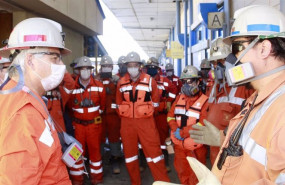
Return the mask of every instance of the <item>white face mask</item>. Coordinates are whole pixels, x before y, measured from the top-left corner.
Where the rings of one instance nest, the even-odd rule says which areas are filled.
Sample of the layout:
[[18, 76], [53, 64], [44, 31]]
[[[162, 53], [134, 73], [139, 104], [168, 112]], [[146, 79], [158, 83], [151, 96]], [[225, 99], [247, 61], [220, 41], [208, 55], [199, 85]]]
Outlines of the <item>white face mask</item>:
[[173, 73], [172, 71], [167, 71], [166, 73], [167, 74], [165, 75], [170, 77], [174, 74]]
[[139, 68], [137, 67], [131, 67], [127, 68], [128, 72], [130, 75], [130, 76], [134, 78], [138, 76], [139, 72]]
[[50, 63], [40, 59], [41, 58], [36, 58], [39, 60], [50, 65], [51, 70], [51, 74], [48, 76], [44, 78], [42, 78], [39, 74], [35, 73], [41, 80], [41, 83], [45, 91], [49, 91], [54, 89], [55, 88], [60, 84], [63, 79], [65, 73], [66, 67], [65, 65], [59, 65]]
[[81, 70], [80, 71], [80, 78], [83, 80], [88, 80], [90, 78], [91, 74], [91, 70], [89, 69], [83, 69]]
[[112, 72], [112, 68], [110, 67], [102, 67], [101, 71], [104, 72]]

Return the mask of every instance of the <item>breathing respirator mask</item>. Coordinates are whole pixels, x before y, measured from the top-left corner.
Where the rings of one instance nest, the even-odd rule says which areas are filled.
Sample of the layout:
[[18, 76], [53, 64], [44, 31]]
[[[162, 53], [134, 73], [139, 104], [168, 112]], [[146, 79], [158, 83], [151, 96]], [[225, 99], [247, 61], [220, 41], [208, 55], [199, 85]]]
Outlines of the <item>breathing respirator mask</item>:
[[[256, 80], [261, 79], [272, 74], [276, 73], [285, 69], [284, 65], [280, 67], [274, 69], [265, 73], [261, 74], [257, 76], [255, 74], [254, 68], [250, 62], [243, 63], [239, 62], [242, 57], [252, 48], [253, 48], [256, 43], [261, 40], [273, 38], [277, 38], [281, 36], [283, 37], [285, 36], [285, 32], [280, 32], [282, 33], [273, 34], [265, 36], [266, 35], [261, 35], [257, 36], [254, 40], [240, 41], [233, 41], [232, 44], [232, 51], [234, 55], [235, 53], [243, 51], [235, 61], [231, 60], [233, 59], [228, 59], [228, 66], [226, 71], [226, 75], [227, 81], [230, 86], [236, 86], [240, 85]], [[246, 48], [243, 44], [243, 43], [250, 43]], [[284, 43], [280, 43], [281, 47]]]
[[[185, 80], [187, 79], [182, 80], [183, 82], [183, 86], [181, 88], [181, 93], [186, 95], [187, 96], [192, 97], [190, 96], [194, 96], [200, 91], [199, 86], [198, 79], [192, 78], [193, 79], [189, 79]], [[195, 84], [193, 83], [196, 82]]]
[[151, 66], [147, 66], [147, 74], [148, 74], [153, 77], [157, 74], [158, 74], [158, 67], [150, 65]]

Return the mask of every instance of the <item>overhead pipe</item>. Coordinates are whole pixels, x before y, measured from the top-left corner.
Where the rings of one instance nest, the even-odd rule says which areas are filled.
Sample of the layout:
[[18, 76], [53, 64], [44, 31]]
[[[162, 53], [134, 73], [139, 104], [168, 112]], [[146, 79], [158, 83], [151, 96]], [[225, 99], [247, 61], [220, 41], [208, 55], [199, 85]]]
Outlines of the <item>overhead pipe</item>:
[[[181, 33], [180, 22], [180, 0], [176, 0], [176, 29], [177, 39], [179, 35]], [[180, 76], [181, 72], [181, 59], [177, 59], [177, 75]]]
[[230, 4], [229, 0], [224, 0], [224, 7], [225, 21], [225, 25], [223, 27], [223, 37], [226, 37], [230, 35], [230, 26], [231, 28], [230, 21], [230, 6], [229, 2]]
[[191, 50], [192, 46], [191, 44], [192, 38], [191, 30], [191, 26], [193, 23], [193, 0], [188, 0], [189, 6], [189, 38], [188, 43], [189, 41], [189, 64], [192, 65], [193, 65], [192, 56], [192, 48]]
[[188, 43], [187, 36], [187, 25], [188, 27], [187, 22], [188, 24], [187, 19], [187, 14], [188, 4], [188, 0], [184, 0], [184, 29], [185, 27], [184, 32], [184, 53], [185, 65], [188, 65], [188, 54], [187, 41]]

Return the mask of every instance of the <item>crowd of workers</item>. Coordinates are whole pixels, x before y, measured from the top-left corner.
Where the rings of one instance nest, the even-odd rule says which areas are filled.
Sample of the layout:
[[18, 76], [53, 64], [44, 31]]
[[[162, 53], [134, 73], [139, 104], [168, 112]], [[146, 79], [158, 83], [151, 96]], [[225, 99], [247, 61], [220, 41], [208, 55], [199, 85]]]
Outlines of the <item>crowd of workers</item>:
[[[124, 159], [132, 185], [141, 185], [140, 172], [144, 169], [143, 160], [147, 163], [156, 184], [170, 184], [168, 173], [170, 169], [168, 147], [174, 146], [174, 166], [181, 184], [193, 185], [198, 183], [205, 184], [285, 184], [285, 150], [283, 142], [285, 138], [283, 98], [284, 100], [285, 38], [285, 16], [274, 8], [259, 5], [243, 8], [236, 14], [231, 36], [224, 38], [217, 38], [211, 44], [209, 58], [201, 61], [200, 70], [190, 65], [186, 66], [179, 77], [175, 76], [173, 64], [168, 63], [163, 71], [157, 59], [153, 57], [144, 62], [136, 52], [132, 52], [118, 59], [119, 73], [113, 74], [115, 62], [107, 55], [102, 57], [98, 74], [94, 73], [91, 60], [85, 56], [74, 59], [70, 65], [73, 70], [72, 74], [67, 71], [60, 57], [71, 52], [64, 45], [64, 35], [60, 24], [51, 20], [42, 18], [29, 18], [16, 25], [9, 38], [8, 45], [0, 49], [0, 116], [0, 184], [66, 184], [82, 185], [86, 174], [93, 184], [103, 184], [103, 165], [104, 145], [108, 141], [110, 149], [110, 159], [113, 174], [120, 174], [119, 160]], [[212, 172], [197, 175], [196, 169], [189, 165], [187, 158], [192, 156], [201, 167], [206, 164], [208, 152], [210, 156]], [[72, 144], [76, 146], [71, 150], [66, 149]], [[68, 150], [70, 159], [66, 154]]]

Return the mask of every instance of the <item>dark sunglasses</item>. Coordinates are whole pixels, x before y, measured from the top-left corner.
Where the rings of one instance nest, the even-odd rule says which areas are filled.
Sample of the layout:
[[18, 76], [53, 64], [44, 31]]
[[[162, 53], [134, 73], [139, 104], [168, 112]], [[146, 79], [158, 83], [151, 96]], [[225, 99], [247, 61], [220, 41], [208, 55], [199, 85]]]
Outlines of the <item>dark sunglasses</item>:
[[240, 52], [244, 50], [246, 47], [242, 44], [246, 43], [249, 43], [253, 41], [251, 40], [246, 40], [244, 41], [236, 41], [232, 42], [232, 53], [235, 55]]

